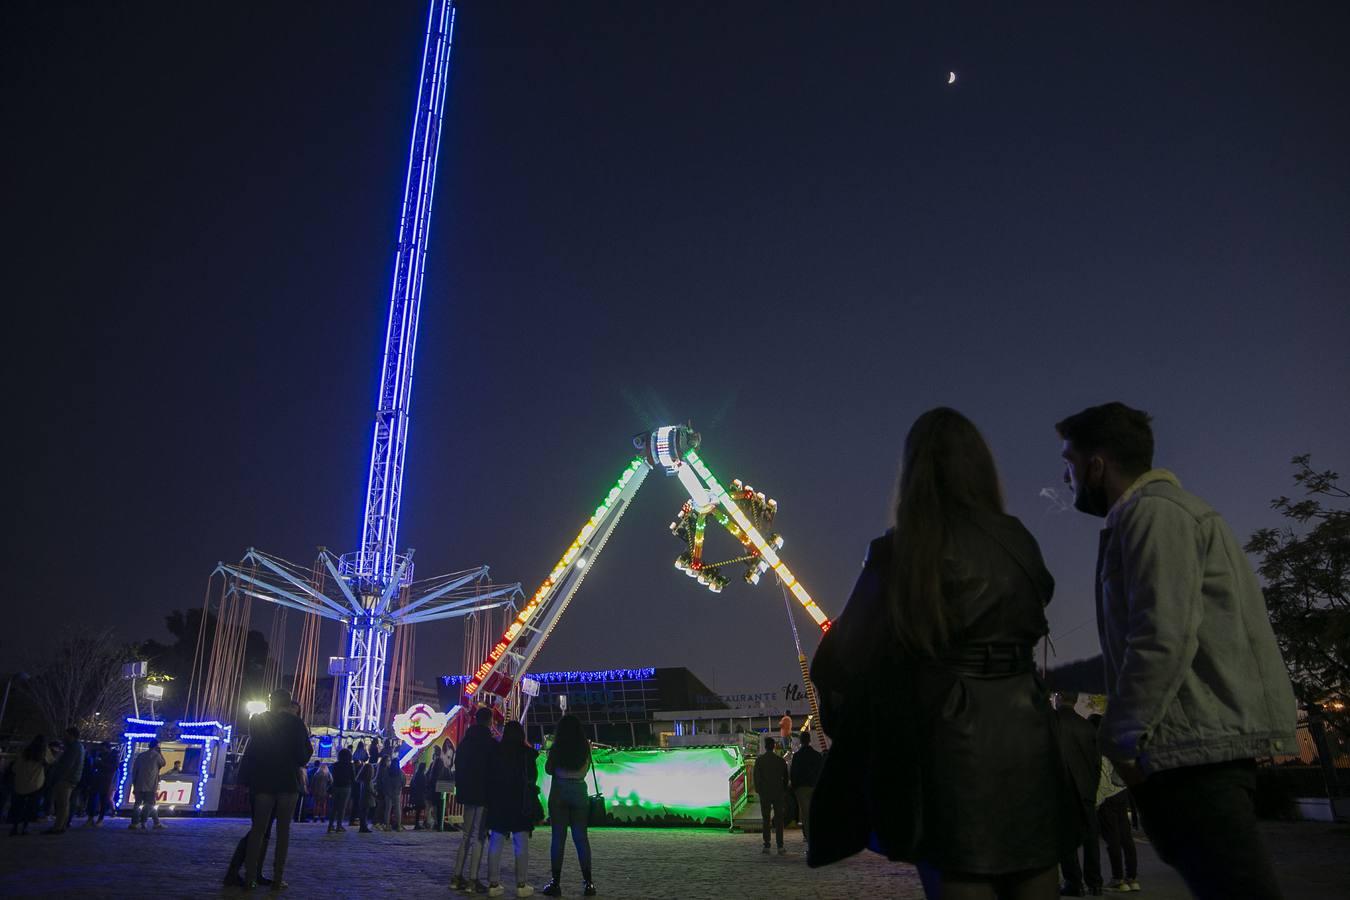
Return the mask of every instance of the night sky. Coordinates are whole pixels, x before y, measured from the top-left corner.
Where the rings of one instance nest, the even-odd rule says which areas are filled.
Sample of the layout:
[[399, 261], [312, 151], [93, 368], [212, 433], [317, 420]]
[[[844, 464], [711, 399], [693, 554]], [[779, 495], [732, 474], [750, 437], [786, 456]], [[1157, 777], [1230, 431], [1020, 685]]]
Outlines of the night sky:
[[[419, 576], [488, 562], [496, 579], [535, 588], [631, 455], [630, 435], [659, 423], [693, 419], [714, 473], [745, 478], [779, 500], [786, 558], [829, 614], [841, 610], [869, 539], [885, 528], [901, 443], [912, 418], [938, 403], [959, 407], [985, 431], [1000, 465], [1009, 507], [1037, 535], [1059, 588], [1049, 613], [1059, 662], [1096, 654], [1091, 585], [1098, 521], [1056, 509], [1041, 489], [1062, 488], [1054, 421], [1089, 404], [1119, 399], [1154, 413], [1159, 461], [1224, 514], [1240, 536], [1279, 521], [1267, 502], [1291, 490], [1289, 457], [1310, 451], [1315, 466], [1350, 469], [1350, 36], [1344, 4], [523, 3], [468, 0], [460, 4], [423, 304], [400, 544], [416, 548]], [[7, 600], [22, 626], [0, 635], [0, 668], [12, 667], [76, 625], [114, 625], [125, 638], [161, 637], [167, 611], [200, 604], [211, 568], [253, 546], [307, 565], [317, 545], [352, 551], [359, 536], [373, 410], [426, 3], [7, 3], [3, 28], [5, 292], [13, 509]], [[770, 582], [711, 595], [671, 568], [680, 546], [666, 531], [683, 494], [654, 474], [537, 663], [539, 669], [685, 664], [722, 692], [768, 689], [794, 678], [795, 660], [781, 596]], [[459, 625], [435, 624], [419, 631], [417, 671], [424, 679], [459, 667]]]

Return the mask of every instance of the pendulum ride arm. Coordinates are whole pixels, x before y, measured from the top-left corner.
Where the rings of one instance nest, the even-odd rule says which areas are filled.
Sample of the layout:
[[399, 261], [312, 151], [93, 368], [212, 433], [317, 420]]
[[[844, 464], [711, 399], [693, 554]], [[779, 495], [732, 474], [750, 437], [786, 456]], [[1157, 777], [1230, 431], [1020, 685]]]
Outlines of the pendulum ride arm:
[[780, 557], [774, 544], [769, 542], [714, 476], [695, 450], [690, 449], [684, 456], [685, 465], [681, 466], [676, 473], [688, 492], [694, 507], [705, 511], [712, 506], [720, 506], [740, 530], [740, 534], [729, 528], [737, 538], [754, 550], [761, 560], [761, 565], [772, 570], [785, 588], [792, 593], [802, 607], [822, 631], [827, 631], [832, 623]]
[[684, 454], [684, 465], [675, 472], [689, 494], [694, 509], [705, 512], [719, 506], [726, 515], [717, 517], [746, 548], [760, 560], [760, 567], [774, 571], [782, 587], [803, 684], [807, 697], [816, 744], [820, 749], [826, 747], [825, 738], [821, 725], [817, 696], [809, 676], [809, 664], [803, 651], [787, 595], [789, 591], [822, 631], [827, 631], [832, 624], [778, 554], [781, 543], [767, 540], [751, 520], [715, 477], [693, 448]]
[[483, 662], [466, 683], [447, 730], [456, 741], [469, 722], [468, 707], [485, 703], [489, 696], [505, 699], [519, 678], [527, 671], [600, 553], [650, 471], [643, 457], [637, 457], [629, 464], [531, 599], [520, 611]]

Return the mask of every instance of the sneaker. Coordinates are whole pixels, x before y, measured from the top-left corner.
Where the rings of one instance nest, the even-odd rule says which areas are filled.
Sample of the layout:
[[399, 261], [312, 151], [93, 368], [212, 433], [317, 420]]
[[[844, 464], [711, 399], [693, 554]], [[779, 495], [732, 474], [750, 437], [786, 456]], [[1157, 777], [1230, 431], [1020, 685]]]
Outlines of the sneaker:
[[545, 896], [557, 897], [562, 895], [562, 891], [556, 879], [551, 881], [541, 890], [541, 894]]
[[504, 895], [506, 889], [500, 884], [494, 883], [488, 885], [487, 894], [490, 897], [498, 897]]
[[137, 828], [137, 824], [134, 820], [128, 826], [129, 830], [136, 830]]
[[786, 848], [780, 845], [777, 849], [777, 854], [781, 856], [786, 854]]
[[280, 892], [288, 890], [289, 886], [288, 883], [282, 880], [276, 880], [271, 883], [270, 888], [272, 892]]
[[762, 848], [761, 853], [765, 855], [770, 854], [771, 850], [769, 845], [764, 845]]
[[154, 825], [154, 829], [158, 830], [164, 828], [164, 824], [160, 821], [156, 820]]
[[526, 883], [518, 883], [516, 889], [516, 896], [522, 898], [532, 896], [534, 892], [534, 888], [530, 885]]
[[450, 890], [460, 892], [464, 891], [467, 885], [464, 879], [457, 875], [451, 878], [450, 885]]
[[488, 892], [488, 886], [479, 879], [475, 879], [472, 883], [471, 889], [469, 891], [470, 893], [479, 894], [483, 894]]
[[1135, 892], [1141, 891], [1141, 887], [1137, 879], [1127, 879], [1128, 887], [1130, 891]]
[[589, 881], [584, 882], [583, 896], [597, 896], [597, 890], [593, 882]]
[[1103, 886], [1103, 890], [1109, 892], [1130, 892], [1129, 883], [1124, 879], [1114, 879]]

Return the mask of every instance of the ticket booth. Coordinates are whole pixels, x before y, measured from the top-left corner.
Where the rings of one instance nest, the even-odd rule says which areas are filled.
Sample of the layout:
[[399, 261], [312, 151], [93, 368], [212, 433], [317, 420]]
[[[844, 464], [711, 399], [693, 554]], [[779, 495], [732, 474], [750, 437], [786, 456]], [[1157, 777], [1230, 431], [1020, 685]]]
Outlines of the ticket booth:
[[118, 810], [130, 809], [134, 802], [131, 773], [135, 757], [148, 748], [151, 739], [157, 739], [166, 763], [160, 773], [157, 802], [161, 814], [189, 814], [214, 812], [218, 809], [232, 727], [218, 722], [175, 722], [129, 717], [121, 744], [117, 786], [114, 801]]

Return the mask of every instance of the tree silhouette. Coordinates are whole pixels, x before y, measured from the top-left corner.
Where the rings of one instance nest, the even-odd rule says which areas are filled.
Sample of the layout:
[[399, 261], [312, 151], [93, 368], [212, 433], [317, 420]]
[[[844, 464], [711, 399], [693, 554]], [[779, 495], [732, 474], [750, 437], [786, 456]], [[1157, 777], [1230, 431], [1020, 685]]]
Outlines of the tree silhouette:
[[1338, 485], [1339, 475], [1333, 471], [1314, 471], [1308, 454], [1293, 458], [1294, 480], [1306, 495], [1300, 501], [1281, 496], [1270, 504], [1292, 523], [1281, 528], [1267, 528], [1256, 531], [1243, 549], [1262, 558], [1258, 570], [1265, 583], [1264, 592], [1271, 619], [1301, 706], [1308, 710], [1322, 712], [1344, 732], [1346, 723], [1345, 692], [1350, 680], [1350, 510], [1332, 505], [1345, 505], [1350, 493]]

